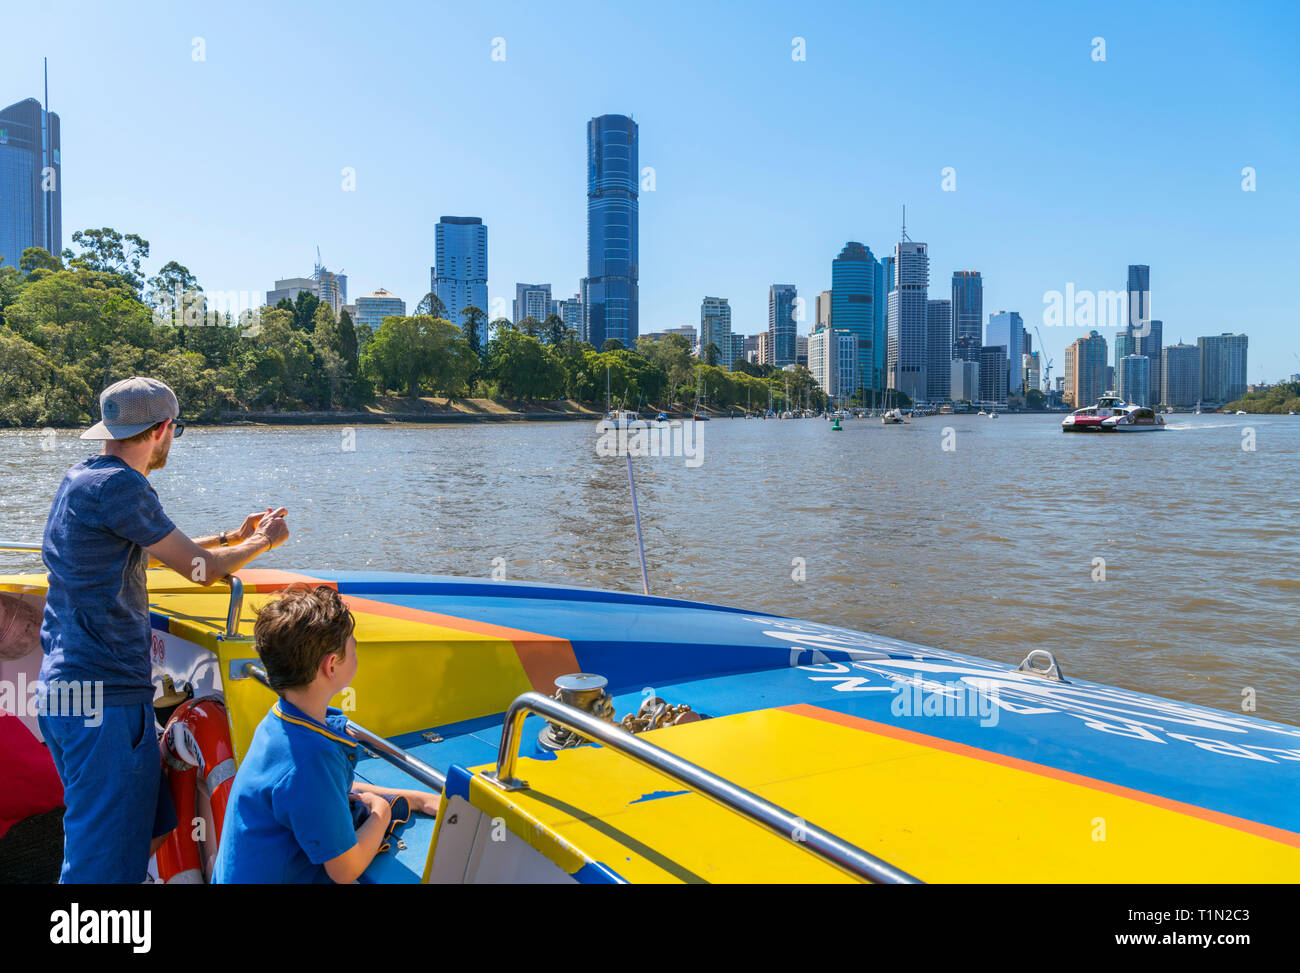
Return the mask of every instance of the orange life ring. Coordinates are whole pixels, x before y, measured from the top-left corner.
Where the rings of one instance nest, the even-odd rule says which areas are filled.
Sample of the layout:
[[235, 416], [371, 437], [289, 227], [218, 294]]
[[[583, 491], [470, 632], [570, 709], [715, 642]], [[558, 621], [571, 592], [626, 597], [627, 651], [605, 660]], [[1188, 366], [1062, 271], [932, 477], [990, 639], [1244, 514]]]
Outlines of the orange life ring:
[[236, 768], [226, 709], [220, 697], [211, 696], [188, 701], [177, 707], [167, 724], [161, 742], [165, 771], [179, 824], [157, 851], [158, 874], [163, 883], [204, 883], [210, 878]]

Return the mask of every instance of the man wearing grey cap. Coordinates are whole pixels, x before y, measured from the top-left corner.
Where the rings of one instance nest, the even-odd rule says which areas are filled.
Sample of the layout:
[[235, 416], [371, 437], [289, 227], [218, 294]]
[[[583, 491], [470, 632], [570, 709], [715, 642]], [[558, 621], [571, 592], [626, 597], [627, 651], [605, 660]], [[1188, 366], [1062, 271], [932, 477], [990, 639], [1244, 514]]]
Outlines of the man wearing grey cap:
[[101, 687], [93, 696], [103, 702], [97, 713], [60, 713], [54, 691], [39, 699], [39, 724], [64, 786], [64, 858], [60, 881], [66, 883], [138, 883], [145, 879], [149, 857], [176, 824], [168, 792], [160, 787], [161, 769], [152, 705], [149, 610], [145, 568], [153, 559], [206, 586], [287, 540], [284, 508], [250, 514], [237, 530], [194, 540], [179, 531], [166, 515], [146, 476], [165, 465], [172, 441], [183, 433], [176, 396], [162, 381], [134, 376], [109, 386], [100, 396], [101, 420], [80, 438], [104, 441], [103, 452], [71, 467], [58, 488], [45, 529], [42, 553], [49, 579], [41, 636], [44, 657], [39, 682]]

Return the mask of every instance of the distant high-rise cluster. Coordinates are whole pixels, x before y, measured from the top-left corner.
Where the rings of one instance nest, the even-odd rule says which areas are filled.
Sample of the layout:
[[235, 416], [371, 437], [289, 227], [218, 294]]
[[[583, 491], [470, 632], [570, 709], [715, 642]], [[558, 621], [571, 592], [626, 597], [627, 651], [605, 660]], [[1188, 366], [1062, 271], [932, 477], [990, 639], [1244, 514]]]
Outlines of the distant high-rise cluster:
[[[902, 392], [915, 403], [963, 402], [1000, 405], [1048, 388], [1053, 364], [1016, 311], [996, 311], [984, 319], [984, 279], [979, 270], [954, 270], [948, 295], [931, 299], [929, 247], [908, 237], [905, 223], [892, 252], [878, 259], [864, 243], [849, 240], [831, 261], [831, 286], [815, 295], [809, 336], [798, 334], [804, 307], [795, 284], [769, 284], [767, 327], [749, 338], [733, 329], [728, 298], [709, 296], [702, 300], [698, 337], [690, 324], [651, 335], [682, 334], [701, 358], [713, 345], [720, 367], [747, 360], [785, 370], [806, 364], [822, 388], [837, 399], [882, 402], [888, 389]], [[587, 262], [576, 294], [555, 300], [550, 283], [515, 284], [513, 323], [559, 316], [565, 329], [599, 348], [612, 338], [633, 349], [639, 336], [639, 128], [629, 115], [607, 114], [590, 118], [586, 131]], [[1198, 337], [1195, 344], [1163, 344], [1164, 321], [1152, 317], [1150, 266], [1127, 265], [1124, 320], [1114, 338], [1113, 365], [1105, 338], [1095, 330], [1068, 345], [1057, 391], [1074, 407], [1087, 406], [1111, 389], [1130, 401], [1155, 407], [1221, 406], [1245, 395], [1248, 338], [1235, 333]], [[39, 247], [56, 256], [62, 252], [60, 117], [30, 97], [0, 110], [0, 258], [15, 266], [26, 248]], [[488, 230], [480, 216], [442, 216], [436, 225], [429, 291], [415, 313], [438, 313], [465, 330], [465, 308], [479, 308], [478, 347], [486, 347], [490, 318], [504, 314], [488, 307]], [[311, 276], [279, 279], [265, 297], [269, 306], [309, 292], [338, 313], [348, 309], [357, 323], [376, 330], [385, 317], [406, 314], [406, 301], [381, 288], [348, 303], [348, 276], [322, 266], [319, 255]]]

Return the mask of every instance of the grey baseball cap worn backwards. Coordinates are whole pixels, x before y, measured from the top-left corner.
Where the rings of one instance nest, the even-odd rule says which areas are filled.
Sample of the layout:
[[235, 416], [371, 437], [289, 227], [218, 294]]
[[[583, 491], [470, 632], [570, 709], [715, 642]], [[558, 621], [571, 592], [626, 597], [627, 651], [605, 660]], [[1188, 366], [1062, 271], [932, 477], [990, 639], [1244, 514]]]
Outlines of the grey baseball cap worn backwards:
[[173, 391], [165, 384], [155, 379], [143, 377], [132, 377], [118, 382], [105, 389], [100, 396], [101, 421], [82, 434], [80, 439], [101, 440], [118, 440], [131, 437], [164, 420], [176, 420], [179, 415], [179, 403]]

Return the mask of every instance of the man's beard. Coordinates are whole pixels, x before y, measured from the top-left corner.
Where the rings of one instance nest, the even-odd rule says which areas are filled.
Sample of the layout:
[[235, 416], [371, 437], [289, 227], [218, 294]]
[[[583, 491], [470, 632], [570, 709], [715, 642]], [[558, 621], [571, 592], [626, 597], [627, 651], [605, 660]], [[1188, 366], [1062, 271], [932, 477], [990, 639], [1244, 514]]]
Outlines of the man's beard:
[[161, 445], [155, 448], [151, 456], [148, 466], [150, 472], [165, 467], [170, 449], [170, 442], [166, 445]]

